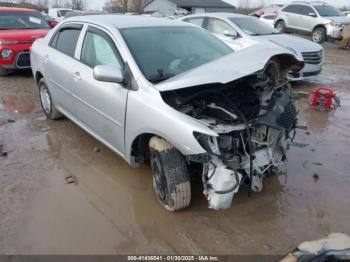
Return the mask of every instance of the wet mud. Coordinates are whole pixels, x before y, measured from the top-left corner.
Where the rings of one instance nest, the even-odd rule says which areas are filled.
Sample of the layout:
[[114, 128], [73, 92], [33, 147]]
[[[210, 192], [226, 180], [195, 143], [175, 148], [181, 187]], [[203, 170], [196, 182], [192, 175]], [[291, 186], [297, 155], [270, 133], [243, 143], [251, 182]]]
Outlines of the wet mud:
[[[41, 110], [35, 85], [30, 73], [23, 73], [0, 79], [0, 148], [6, 155], [0, 157], [0, 254], [7, 254], [230, 254], [268, 254], [283, 255], [303, 241], [321, 238], [332, 232], [350, 233], [350, 173], [350, 131], [350, 51], [333, 48], [326, 48], [326, 66], [321, 76], [293, 84], [293, 91], [307, 93], [317, 86], [334, 88], [341, 100], [342, 107], [332, 114], [308, 108], [308, 98], [302, 95], [296, 101], [299, 112], [299, 125], [307, 127], [298, 131], [295, 139], [296, 145], [290, 148], [287, 174], [265, 180], [263, 192], [254, 194], [249, 198], [245, 187], [235, 197], [231, 208], [223, 211], [209, 210], [202, 194], [200, 181], [194, 182], [191, 206], [182, 212], [170, 213], [161, 208], [152, 190], [152, 177], [149, 165], [134, 169], [114, 153], [67, 119], [56, 121], [47, 121]], [[66, 183], [67, 178], [73, 179], [72, 183]]]

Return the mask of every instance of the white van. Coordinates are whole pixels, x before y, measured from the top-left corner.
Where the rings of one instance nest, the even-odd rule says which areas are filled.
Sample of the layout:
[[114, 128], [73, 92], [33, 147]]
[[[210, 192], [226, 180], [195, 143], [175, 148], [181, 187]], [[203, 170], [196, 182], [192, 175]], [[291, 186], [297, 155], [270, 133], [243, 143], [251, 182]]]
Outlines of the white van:
[[56, 21], [60, 21], [60, 20], [64, 19], [65, 15], [69, 12], [73, 11], [72, 9], [64, 8], [49, 8], [48, 11], [48, 15], [56, 20]]

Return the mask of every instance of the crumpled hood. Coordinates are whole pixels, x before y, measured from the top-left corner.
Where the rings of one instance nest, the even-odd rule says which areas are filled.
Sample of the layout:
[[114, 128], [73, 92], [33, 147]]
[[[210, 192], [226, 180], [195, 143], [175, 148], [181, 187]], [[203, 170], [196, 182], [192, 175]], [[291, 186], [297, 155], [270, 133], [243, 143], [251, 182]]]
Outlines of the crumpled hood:
[[346, 25], [349, 25], [350, 23], [350, 18], [349, 18], [346, 16], [336, 16], [332, 17], [325, 17], [325, 18], [335, 22], [338, 23], [342, 23]]
[[274, 56], [284, 54], [291, 56], [291, 65], [299, 64], [299, 69], [294, 71], [295, 73], [303, 68], [304, 62], [298, 58], [291, 52], [270, 42], [271, 43], [263, 42], [230, 54], [219, 59], [203, 65], [169, 79], [154, 86], [156, 88], [160, 91], [167, 91], [200, 85], [218, 83], [224, 84], [255, 73], [261, 70], [263, 70], [268, 61]]
[[267, 40], [272, 41], [279, 44], [279, 45], [291, 48], [299, 52], [317, 52], [323, 50], [323, 47], [320, 45], [311, 41], [304, 39], [300, 37], [293, 36], [286, 34], [274, 34], [272, 35], [254, 36], [253, 39], [258, 40]]

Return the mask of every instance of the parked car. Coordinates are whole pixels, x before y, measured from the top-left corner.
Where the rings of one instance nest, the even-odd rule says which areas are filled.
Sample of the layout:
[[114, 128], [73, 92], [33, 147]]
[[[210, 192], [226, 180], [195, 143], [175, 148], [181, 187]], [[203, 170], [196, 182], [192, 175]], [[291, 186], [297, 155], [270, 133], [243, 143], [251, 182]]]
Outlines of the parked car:
[[343, 12], [349, 19], [350, 17], [350, 11], [345, 11]]
[[345, 26], [350, 26], [350, 18], [346, 17], [343, 13], [333, 6], [323, 2], [309, 2], [297, 1], [286, 5], [278, 13], [278, 15], [275, 21], [275, 27], [279, 32], [296, 31], [311, 33], [313, 42], [322, 43], [327, 40], [342, 40], [342, 32]]
[[30, 68], [30, 62], [29, 51], [31, 46], [35, 39], [44, 37], [50, 29], [50, 27], [39, 12], [31, 9], [17, 8], [10, 8], [0, 7], [0, 76], [7, 75], [10, 71], [26, 69]]
[[45, 21], [52, 27], [56, 26], [58, 23], [58, 22], [47, 14], [45, 13], [41, 13]]
[[63, 20], [68, 12], [73, 12], [74, 10], [66, 8], [49, 8], [48, 11], [48, 15], [54, 19], [54, 20], [59, 21]]
[[281, 4], [273, 4], [268, 6], [258, 9], [260, 10], [253, 11], [255, 12], [248, 14], [252, 16], [260, 17], [264, 15], [276, 15], [278, 11], [279, 10], [285, 5]]
[[138, 16], [105, 15], [69, 18], [52, 30], [46, 37], [35, 42], [31, 54], [32, 70], [39, 90], [41, 104], [44, 112], [49, 119], [57, 119], [64, 115], [112, 149], [130, 164], [135, 167], [149, 158], [153, 172], [153, 184], [159, 202], [169, 211], [176, 211], [189, 206], [191, 197], [190, 173], [202, 177], [205, 194], [212, 209], [229, 208], [234, 194], [242, 184], [249, 181], [251, 190], [262, 191], [262, 180], [285, 163], [287, 145], [293, 138], [297, 113], [289, 92], [289, 85], [284, 72], [291, 70], [298, 71], [303, 67], [304, 62], [292, 52], [272, 44], [261, 44], [236, 52], [205, 30], [187, 23], [167, 19]]
[[259, 20], [273, 27], [274, 27], [274, 23], [275, 19], [277, 16], [278, 15], [261, 15], [259, 18]]
[[293, 52], [299, 57], [305, 60], [305, 66], [303, 70], [297, 73], [293, 73], [292, 76], [293, 80], [298, 80], [320, 74], [322, 70], [324, 62], [324, 52], [322, 46], [305, 39], [285, 34], [280, 34], [272, 27], [262, 22], [257, 17], [228, 13], [208, 13], [202, 14], [192, 15], [180, 18], [180, 20], [198, 25], [208, 30], [235, 50], [242, 49], [260, 42], [267, 41], [277, 44]]

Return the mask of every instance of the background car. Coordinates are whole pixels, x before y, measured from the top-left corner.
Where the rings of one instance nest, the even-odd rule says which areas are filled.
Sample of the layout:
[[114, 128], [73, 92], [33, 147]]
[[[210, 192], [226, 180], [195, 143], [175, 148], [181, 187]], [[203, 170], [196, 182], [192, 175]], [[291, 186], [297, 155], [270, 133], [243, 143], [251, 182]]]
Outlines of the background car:
[[228, 13], [208, 13], [204, 14], [200, 14], [192, 15], [180, 18], [180, 20], [198, 25], [208, 30], [235, 50], [238, 50], [255, 44], [259, 42], [268, 41], [272, 42], [293, 51], [297, 55], [305, 60], [305, 66], [303, 70], [293, 75], [294, 80], [299, 80], [303, 78], [317, 75], [321, 73], [324, 62], [324, 52], [322, 46], [308, 40], [286, 34], [279, 34], [273, 27], [261, 22], [257, 17]]
[[54, 20], [59, 21], [63, 20], [68, 12], [70, 12], [74, 11], [74, 10], [66, 8], [49, 8], [48, 11], [48, 15], [54, 19]]
[[343, 13], [333, 6], [323, 2], [309, 2], [297, 1], [286, 5], [279, 11], [275, 23], [275, 27], [279, 32], [296, 31], [311, 33], [313, 42], [322, 43], [327, 40], [342, 40], [342, 32], [345, 26], [350, 26], [350, 18], [346, 17]]
[[26, 69], [30, 68], [30, 62], [29, 51], [32, 44], [36, 39], [44, 37], [50, 29], [50, 26], [39, 12], [31, 9], [17, 8], [0, 8], [0, 75], [7, 75], [10, 71]]
[[259, 21], [260, 20], [265, 23], [273, 27], [274, 26], [274, 22], [277, 16], [278, 15], [263, 15], [259, 17]]

